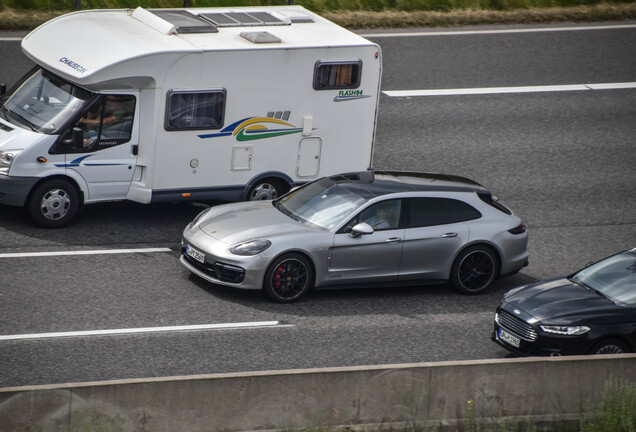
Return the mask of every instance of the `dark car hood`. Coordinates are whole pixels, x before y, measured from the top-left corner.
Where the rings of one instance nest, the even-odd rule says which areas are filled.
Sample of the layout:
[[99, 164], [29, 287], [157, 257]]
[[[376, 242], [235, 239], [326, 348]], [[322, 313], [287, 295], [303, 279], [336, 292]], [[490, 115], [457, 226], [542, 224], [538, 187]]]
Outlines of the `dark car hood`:
[[619, 307], [604, 297], [595, 292], [564, 278], [557, 278], [529, 285], [512, 290], [504, 300], [503, 305], [505, 309], [520, 309], [540, 321], [557, 324], [575, 323], [579, 320], [594, 316], [596, 318], [609, 315], [615, 315], [621, 311], [627, 312], [626, 308]]

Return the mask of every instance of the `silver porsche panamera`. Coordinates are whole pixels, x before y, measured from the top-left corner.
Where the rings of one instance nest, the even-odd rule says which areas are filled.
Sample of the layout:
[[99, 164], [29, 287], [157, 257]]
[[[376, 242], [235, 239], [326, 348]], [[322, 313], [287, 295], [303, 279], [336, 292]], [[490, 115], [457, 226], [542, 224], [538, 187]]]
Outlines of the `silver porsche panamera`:
[[262, 290], [276, 302], [293, 302], [313, 288], [437, 283], [448, 282], [461, 293], [476, 294], [485, 290], [499, 277], [517, 272], [528, 263], [528, 234], [520, 219], [479, 184], [464, 177], [425, 173], [370, 170], [325, 177], [304, 185], [274, 200], [241, 202], [211, 207], [200, 213], [183, 231], [181, 263], [191, 272], [212, 283], [239, 288]]

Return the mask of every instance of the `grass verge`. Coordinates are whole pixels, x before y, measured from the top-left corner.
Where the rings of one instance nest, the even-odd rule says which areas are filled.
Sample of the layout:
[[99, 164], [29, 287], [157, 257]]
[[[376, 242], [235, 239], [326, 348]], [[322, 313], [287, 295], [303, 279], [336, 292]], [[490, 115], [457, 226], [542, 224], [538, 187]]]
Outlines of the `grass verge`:
[[[631, 20], [636, 20], [636, 2], [629, 3], [603, 3], [594, 5], [565, 7], [516, 9], [510, 10], [476, 9], [459, 9], [447, 11], [427, 11], [421, 10], [411, 11], [389, 10], [378, 11], [348, 10], [323, 11], [319, 14], [344, 27], [352, 29], [400, 28], [413, 27], [445, 27], [467, 25], [500, 24], [528, 24], [570, 22], [589, 22]], [[59, 10], [19, 9], [5, 8], [0, 10], [0, 30], [30, 30], [55, 17], [73, 11], [69, 10]]]

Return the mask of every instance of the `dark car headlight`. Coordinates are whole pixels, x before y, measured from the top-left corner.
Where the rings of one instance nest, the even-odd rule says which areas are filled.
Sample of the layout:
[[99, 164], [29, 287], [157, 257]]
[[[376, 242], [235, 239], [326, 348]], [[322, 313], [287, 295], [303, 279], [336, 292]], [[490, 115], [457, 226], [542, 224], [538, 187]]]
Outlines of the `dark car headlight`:
[[588, 326], [572, 326], [550, 325], [540, 325], [541, 330], [547, 333], [550, 333], [562, 335], [575, 336], [584, 334], [591, 330]]
[[233, 246], [228, 250], [233, 254], [243, 256], [251, 256], [256, 255], [262, 252], [268, 248], [271, 244], [271, 242], [267, 240], [258, 239], [245, 242]]

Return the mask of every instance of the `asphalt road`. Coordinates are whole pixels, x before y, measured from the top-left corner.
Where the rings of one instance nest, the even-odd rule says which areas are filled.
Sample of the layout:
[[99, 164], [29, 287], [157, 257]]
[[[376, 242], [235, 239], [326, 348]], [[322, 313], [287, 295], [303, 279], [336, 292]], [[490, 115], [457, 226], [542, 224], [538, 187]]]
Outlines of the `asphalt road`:
[[[133, 203], [112, 203], [89, 206], [72, 226], [58, 231], [35, 228], [20, 209], [0, 207], [0, 387], [52, 383], [242, 371], [500, 358], [508, 354], [489, 340], [493, 312], [503, 293], [513, 286], [570, 272], [593, 260], [636, 245], [636, 151], [636, 89], [408, 97], [381, 96], [374, 165], [378, 168], [400, 168], [453, 173], [472, 177], [491, 189], [528, 224], [530, 236], [530, 265], [514, 277], [503, 280], [482, 296], [462, 296], [443, 286], [315, 292], [298, 303], [287, 305], [272, 304], [258, 293], [237, 291], [211, 285], [189, 275], [177, 262], [181, 228], [203, 208], [195, 204], [140, 205]], [[383, 90], [446, 89], [636, 82], [636, 27], [555, 31], [552, 25], [543, 30], [519, 33], [485, 32], [515, 27], [480, 27], [477, 34], [471, 28], [451, 29], [468, 33], [385, 37], [366, 35], [381, 45], [384, 57]], [[162, 331], [119, 335], [68, 335], [61, 337], [2, 340], [2, 336], [64, 332], [273, 321], [280, 325], [259, 328]], [[0, 80], [12, 83], [31, 65], [20, 53], [19, 42], [0, 40]], [[10, 256], [6, 254], [130, 248], [169, 248], [158, 252], [86, 255]]]

